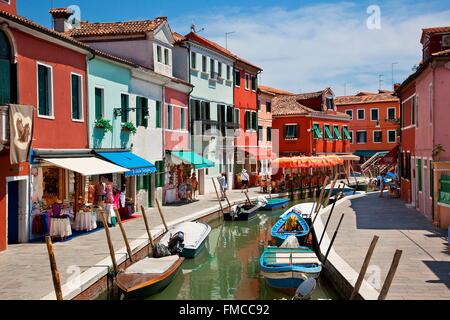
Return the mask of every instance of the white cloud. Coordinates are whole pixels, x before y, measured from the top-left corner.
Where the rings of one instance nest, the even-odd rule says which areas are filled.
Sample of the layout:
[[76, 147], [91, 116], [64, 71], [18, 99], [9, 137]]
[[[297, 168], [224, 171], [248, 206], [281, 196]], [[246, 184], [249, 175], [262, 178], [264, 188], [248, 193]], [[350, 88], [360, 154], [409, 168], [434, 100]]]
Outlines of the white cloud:
[[421, 57], [420, 38], [421, 28], [440, 25], [448, 25], [450, 21], [450, 10], [442, 10], [438, 12], [426, 12], [424, 3], [420, 6], [409, 7], [405, 4], [381, 5], [381, 30], [369, 30], [366, 26], [367, 8], [355, 3], [345, 2], [336, 4], [325, 4], [305, 6], [290, 10], [278, 7], [266, 8], [261, 7], [245, 11], [235, 8], [221, 9], [222, 14], [205, 13], [172, 21], [173, 30], [187, 31], [191, 22], [194, 21], [206, 29], [204, 35], [212, 40], [224, 45], [224, 32], [237, 31], [229, 39], [229, 49], [239, 55], [263, 68], [262, 83], [280, 88], [297, 92], [317, 91], [330, 85], [337, 94], [344, 94], [344, 83], [347, 83], [347, 94], [365, 90], [377, 91], [378, 87], [379, 74], [384, 74], [384, 89], [391, 88], [391, 63], [398, 62], [395, 68], [395, 82], [400, 82], [410, 74], [412, 66], [418, 63]]

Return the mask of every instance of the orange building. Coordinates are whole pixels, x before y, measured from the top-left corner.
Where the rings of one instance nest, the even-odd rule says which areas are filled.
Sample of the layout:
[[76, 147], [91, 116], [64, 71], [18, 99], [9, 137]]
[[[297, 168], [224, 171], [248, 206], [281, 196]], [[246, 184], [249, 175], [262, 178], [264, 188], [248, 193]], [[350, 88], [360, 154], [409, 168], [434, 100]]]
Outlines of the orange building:
[[351, 138], [350, 147], [350, 151], [361, 158], [361, 164], [378, 152], [387, 152], [393, 149], [399, 142], [398, 138], [400, 125], [399, 121], [400, 115], [400, 108], [399, 99], [393, 95], [393, 92], [381, 91], [378, 93], [361, 92], [354, 96], [342, 96], [335, 99], [337, 110], [350, 116], [349, 131]]

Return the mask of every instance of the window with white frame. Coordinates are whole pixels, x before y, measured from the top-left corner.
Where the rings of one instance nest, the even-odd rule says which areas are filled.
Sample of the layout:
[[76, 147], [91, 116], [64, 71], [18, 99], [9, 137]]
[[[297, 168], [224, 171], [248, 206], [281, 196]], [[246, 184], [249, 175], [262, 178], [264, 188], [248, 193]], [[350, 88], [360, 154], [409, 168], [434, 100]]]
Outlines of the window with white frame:
[[162, 50], [161, 46], [157, 45], [157, 62], [163, 63], [162, 62]]
[[207, 73], [207, 57], [203, 55], [202, 58], [202, 71], [203, 73]]
[[46, 65], [42, 64], [38, 64], [38, 71], [37, 69], [38, 77], [38, 116], [47, 117], [54, 117], [53, 108], [53, 70], [51, 66]]
[[235, 85], [236, 87], [240, 87], [241, 81], [241, 77], [240, 70], [236, 69], [235, 70], [235, 79], [234, 77]]
[[228, 64], [226, 70], [226, 79], [229, 80], [231, 79], [231, 68]]
[[246, 73], [245, 76], [245, 89], [250, 90], [250, 75]]
[[79, 120], [77, 121], [83, 120], [83, 89], [82, 76], [77, 74], [72, 73], [71, 76], [71, 95], [72, 99], [71, 100], [72, 120]]
[[351, 109], [347, 110], [346, 109], [345, 113], [350, 116], [351, 120], [353, 120], [353, 110]]
[[222, 78], [222, 63], [220, 62], [218, 62], [218, 77], [221, 78]]
[[371, 121], [379, 121], [379, 110], [378, 108], [375, 108], [371, 109]]
[[367, 132], [365, 131], [357, 131], [356, 136], [356, 140], [357, 144], [363, 144], [367, 143]]
[[388, 120], [395, 120], [396, 118], [396, 109], [395, 107], [391, 107], [387, 109], [388, 116]]
[[285, 140], [293, 140], [298, 138], [299, 137], [298, 132], [298, 125], [296, 124], [286, 124], [285, 127], [284, 134]]
[[382, 131], [373, 131], [373, 143], [381, 143], [383, 142], [382, 135]]
[[172, 105], [168, 105], [167, 110], [167, 117], [168, 121], [167, 122], [167, 129], [172, 130], [173, 128], [173, 107]]
[[181, 130], [185, 130], [186, 128], [186, 110], [185, 108], [181, 108], [180, 111], [180, 128]]
[[211, 77], [213, 77], [215, 73], [215, 61], [214, 59], [210, 59], [210, 73]]
[[102, 119], [104, 114], [104, 89], [99, 87], [95, 87], [95, 119], [98, 120]]
[[352, 130], [349, 131], [350, 139], [350, 143], [353, 144], [354, 144], [354, 131]]
[[395, 130], [388, 130], [388, 143], [396, 143], [397, 141], [397, 131]]
[[357, 120], [365, 120], [365, 109], [358, 109], [357, 112]]
[[196, 54], [195, 52], [191, 52], [191, 68], [195, 70], [197, 69], [197, 61]]
[[164, 50], [164, 64], [166, 65], [170, 65], [170, 60], [169, 51], [166, 47]]

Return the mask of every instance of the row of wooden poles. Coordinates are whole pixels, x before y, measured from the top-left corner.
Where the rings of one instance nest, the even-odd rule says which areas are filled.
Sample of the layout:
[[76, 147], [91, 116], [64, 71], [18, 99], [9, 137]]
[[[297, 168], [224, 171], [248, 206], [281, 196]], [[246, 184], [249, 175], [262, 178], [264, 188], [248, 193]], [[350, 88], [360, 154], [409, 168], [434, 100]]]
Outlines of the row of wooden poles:
[[[318, 200], [313, 203], [310, 214], [312, 221], [310, 232], [306, 238], [308, 238], [314, 227], [315, 222], [319, 215], [321, 208], [327, 207], [329, 203], [338, 179], [337, 173], [331, 184], [329, 193], [324, 200], [326, 187], [329, 181], [329, 176], [326, 177]], [[57, 300], [63, 300], [63, 296], [60, 275], [57, 266], [51, 237], [47, 236], [46, 241], [55, 292]], [[350, 298], [351, 301], [356, 298], [359, 292], [368, 268], [379, 237], [375, 235], [368, 250]], [[396, 250], [391, 266], [377, 300], [385, 300], [388, 293], [397, 269], [402, 254], [402, 250]], [[115, 275], [119, 272], [111, 237], [106, 217], [103, 209], [100, 213], [107, 237], [108, 245]], [[337, 189], [336, 196], [324, 227], [323, 232], [318, 243], [319, 250], [332, 216], [337, 201], [342, 197], [345, 186], [341, 184]], [[118, 211], [116, 210], [117, 221], [125, 243], [127, 252], [131, 263], [134, 263], [132, 252]], [[337, 236], [345, 214], [342, 214], [331, 239], [330, 244], [322, 261], [324, 265], [327, 260]], [[141, 205], [141, 209], [149, 241], [150, 248], [154, 248], [154, 244], [150, 229], [150, 224], [146, 216], [145, 210]], [[212, 178], [213, 183], [222, 216], [223, 217], [225, 211], [214, 178]], [[168, 227], [158, 200], [155, 196], [155, 201], [166, 232], [168, 231]], [[231, 204], [225, 192], [222, 192], [228, 206], [228, 210], [231, 210]], [[248, 203], [251, 203], [248, 193], [244, 191]]]
[[[53, 284], [57, 300], [63, 300], [63, 296], [60, 273], [57, 266], [52, 240], [50, 236], [46, 236], [46, 242], [52, 276]], [[107, 219], [103, 208], [101, 208], [100, 214], [105, 231], [114, 273], [114, 277], [119, 273], [119, 269], [115, 254]], [[132, 251], [119, 213], [117, 209], [115, 209], [116, 216], [118, 225], [125, 243], [126, 250], [131, 264], [134, 262]], [[154, 242], [151, 234], [150, 223], [146, 215], [145, 209], [142, 205], [141, 208], [142, 214], [149, 242], [150, 249], [154, 249]], [[165, 232], [168, 232], [168, 227], [159, 202], [157, 198], [155, 197], [157, 208], [164, 226]]]

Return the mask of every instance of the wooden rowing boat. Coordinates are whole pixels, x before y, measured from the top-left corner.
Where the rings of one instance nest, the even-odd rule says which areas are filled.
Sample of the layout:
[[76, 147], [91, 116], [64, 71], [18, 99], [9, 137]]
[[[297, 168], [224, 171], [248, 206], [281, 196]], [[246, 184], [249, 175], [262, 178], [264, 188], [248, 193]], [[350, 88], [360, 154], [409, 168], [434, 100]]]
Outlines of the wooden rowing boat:
[[122, 272], [117, 275], [116, 280], [117, 285], [126, 298], [131, 299], [144, 298], [150, 296], [159, 292], [166, 288], [172, 281], [178, 273], [185, 258], [175, 255], [159, 258], [147, 258], [135, 263]]
[[[278, 220], [274, 225], [271, 230], [271, 235], [276, 241], [278, 247], [290, 236], [295, 236], [298, 240], [300, 244], [304, 244], [305, 238], [308, 234], [310, 230], [310, 228], [308, 224], [301, 214], [295, 211], [291, 211]], [[285, 225], [287, 221], [291, 216], [295, 216], [299, 224], [299, 230], [285, 231]]]
[[247, 204], [243, 205], [238, 205], [233, 208], [229, 210], [224, 212], [224, 220], [229, 221], [246, 221], [250, 220], [256, 216], [257, 215], [257, 211], [261, 208], [261, 204]]
[[261, 210], [273, 210], [280, 209], [284, 207], [286, 207], [290, 200], [289, 198], [273, 198], [271, 199], [266, 199], [267, 203], [266, 202], [265, 206], [261, 207]]

